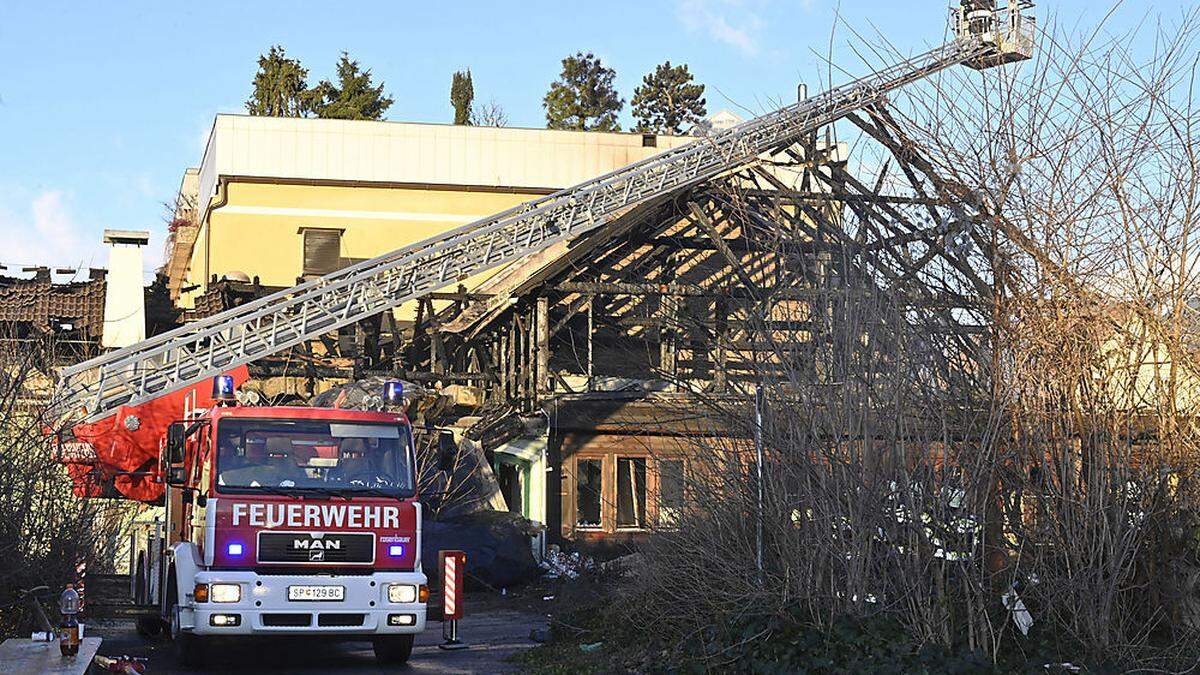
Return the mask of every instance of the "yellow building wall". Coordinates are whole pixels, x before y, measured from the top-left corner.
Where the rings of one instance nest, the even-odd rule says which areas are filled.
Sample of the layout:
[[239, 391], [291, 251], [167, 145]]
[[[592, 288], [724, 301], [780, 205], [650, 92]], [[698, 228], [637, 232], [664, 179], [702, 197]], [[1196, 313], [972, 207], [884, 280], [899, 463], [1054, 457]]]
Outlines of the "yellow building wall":
[[[293, 286], [303, 272], [303, 228], [334, 228], [343, 230], [341, 257], [364, 259], [384, 254], [536, 198], [541, 193], [456, 190], [452, 188], [387, 187], [228, 182], [225, 204], [210, 210], [208, 219], [201, 225], [185, 285], [198, 288], [181, 296], [182, 307], [193, 306], [195, 296], [205, 291], [213, 274], [219, 278], [232, 272], [241, 272], [269, 286]], [[397, 318], [410, 321], [415, 315], [415, 303], [409, 303], [398, 310]], [[491, 274], [485, 272], [463, 282], [470, 289]]]

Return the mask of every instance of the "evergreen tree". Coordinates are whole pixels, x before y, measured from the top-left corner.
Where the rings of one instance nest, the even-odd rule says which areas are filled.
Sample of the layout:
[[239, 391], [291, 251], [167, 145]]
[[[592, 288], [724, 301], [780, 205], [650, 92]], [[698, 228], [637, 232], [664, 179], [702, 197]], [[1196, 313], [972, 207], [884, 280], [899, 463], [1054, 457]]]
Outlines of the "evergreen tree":
[[298, 60], [286, 58], [285, 51], [280, 45], [270, 46], [269, 52], [258, 59], [259, 68], [254, 78], [252, 96], [244, 103], [250, 115], [265, 116], [302, 117], [309, 111], [306, 80], [308, 72]]
[[310, 91], [312, 110], [321, 118], [364, 120], [378, 120], [393, 103], [393, 99], [384, 95], [382, 82], [377, 86], [372, 86], [371, 74], [369, 70], [360, 70], [359, 62], [350, 60], [347, 53], [343, 52], [337, 67], [338, 82], [336, 86], [328, 80], [323, 80]]
[[548, 128], [576, 130], [615, 131], [620, 129], [617, 117], [624, 103], [613, 87], [615, 70], [604, 67], [599, 59], [590, 53], [581, 52], [562, 60], [562, 71], [557, 81], [553, 82], [543, 100]]
[[473, 82], [470, 70], [458, 71], [453, 74], [450, 95], [450, 100], [454, 110], [454, 125], [469, 125], [473, 123], [472, 107], [474, 98]]
[[685, 128], [702, 120], [706, 114], [706, 101], [703, 96], [705, 85], [692, 83], [693, 78], [686, 64], [674, 66], [667, 60], [643, 78], [643, 84], [635, 89], [632, 101], [633, 115], [637, 121], [635, 131], [671, 134], [679, 134]]

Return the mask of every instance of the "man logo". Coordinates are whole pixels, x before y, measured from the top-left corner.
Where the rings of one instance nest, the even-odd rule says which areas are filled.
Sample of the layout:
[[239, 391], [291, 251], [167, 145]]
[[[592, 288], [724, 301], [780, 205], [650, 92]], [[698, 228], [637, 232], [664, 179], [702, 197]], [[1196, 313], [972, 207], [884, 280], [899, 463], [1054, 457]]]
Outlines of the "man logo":
[[329, 550], [341, 550], [343, 542], [337, 539], [310, 538], [306, 539], [294, 539], [292, 543], [293, 550], [299, 552], [308, 551], [308, 562], [324, 562], [326, 558], [324, 553]]
[[293, 542], [293, 550], [321, 551], [328, 550], [342, 550], [342, 542], [338, 540], [308, 539], [306, 540], [296, 539]]

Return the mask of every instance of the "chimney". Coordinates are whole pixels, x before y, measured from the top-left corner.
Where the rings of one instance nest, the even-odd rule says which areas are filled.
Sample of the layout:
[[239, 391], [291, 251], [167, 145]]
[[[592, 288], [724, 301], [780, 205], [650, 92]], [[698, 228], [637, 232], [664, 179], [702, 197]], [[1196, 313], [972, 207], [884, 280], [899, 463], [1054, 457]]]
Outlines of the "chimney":
[[149, 241], [149, 231], [105, 230], [103, 241], [110, 246], [106, 287], [104, 321], [102, 345], [107, 348], [117, 348], [132, 345], [145, 339], [145, 304], [142, 274], [142, 249]]

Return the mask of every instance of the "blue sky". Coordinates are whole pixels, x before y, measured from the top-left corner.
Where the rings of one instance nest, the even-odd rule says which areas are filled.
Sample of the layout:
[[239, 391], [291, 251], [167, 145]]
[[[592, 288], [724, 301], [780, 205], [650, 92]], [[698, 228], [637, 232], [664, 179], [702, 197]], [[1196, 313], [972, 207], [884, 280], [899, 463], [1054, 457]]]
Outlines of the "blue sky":
[[[452, 118], [447, 96], [452, 71], [469, 67], [473, 71], [477, 101], [494, 100], [506, 110], [510, 126], [543, 126], [541, 98], [559, 70], [561, 57], [579, 50], [592, 51], [617, 70], [617, 85], [627, 101], [642, 75], [664, 60], [688, 64], [698, 81], [708, 85], [709, 110], [764, 111], [793, 98], [798, 81], [819, 82], [837, 12], [867, 39], [881, 33], [899, 50], [916, 53], [943, 41], [947, 2], [936, 0], [702, 0], [457, 2], [163, 2], [73, 2], [0, 0], [0, 265], [104, 266], [106, 257], [99, 242], [104, 228], [147, 229], [153, 233], [146, 267], [158, 265], [164, 232], [163, 203], [172, 199], [183, 170], [200, 162], [203, 141], [216, 112], [242, 112], [259, 53], [278, 43], [310, 69], [310, 83], [330, 75], [342, 49], [370, 69], [396, 101], [386, 116], [391, 120], [445, 122]], [[1091, 25], [1112, 5], [1080, 0], [1039, 3], [1038, 16], [1056, 12], [1061, 22]], [[1119, 31], [1156, 12], [1174, 18], [1190, 3], [1127, 0], [1110, 26]], [[856, 38], [838, 26], [833, 53], [836, 64], [859, 75], [863, 65], [845, 45]], [[629, 125], [628, 104], [621, 122]]]

